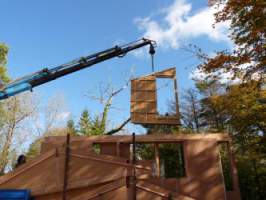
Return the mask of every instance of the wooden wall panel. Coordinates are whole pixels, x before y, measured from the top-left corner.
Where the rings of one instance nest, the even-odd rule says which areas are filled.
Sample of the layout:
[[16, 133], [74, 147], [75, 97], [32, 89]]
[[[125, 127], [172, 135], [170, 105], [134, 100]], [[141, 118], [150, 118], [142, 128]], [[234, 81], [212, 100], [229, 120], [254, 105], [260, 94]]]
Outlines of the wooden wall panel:
[[156, 102], [135, 102], [135, 101], [131, 103], [131, 111], [134, 113], [142, 113], [157, 114], [157, 109]]
[[141, 90], [143, 91], [132, 91], [131, 97], [131, 101], [134, 102], [156, 102], [156, 92], [154, 91], [147, 91]]
[[109, 143], [111, 144], [105, 143], [107, 144], [101, 144], [100, 147], [100, 153], [106, 155], [111, 155], [115, 156], [117, 155], [117, 151], [116, 144], [114, 143]]
[[159, 115], [157, 108], [157, 93], [156, 78], [169, 78], [173, 79], [175, 88], [173, 90], [175, 93], [176, 100], [176, 104], [178, 104], [176, 82], [175, 76], [176, 73], [175, 68], [171, 68], [160, 72], [153, 73], [153, 74], [138, 78], [131, 81], [131, 122], [138, 124], [161, 124], [178, 125], [180, 124], [178, 106], [177, 106], [177, 114], [170, 116], [163, 116]]
[[150, 90], [155, 91], [156, 89], [156, 84], [155, 80], [157, 79], [154, 78], [150, 80], [148, 80], [136, 79], [132, 81], [132, 88], [134, 88], [134, 90]]
[[196, 140], [192, 141], [184, 141], [184, 154], [185, 160], [186, 176], [178, 181], [177, 187], [180, 193], [184, 194], [196, 199], [207, 200], [211, 199], [220, 200], [226, 199], [225, 187], [223, 181], [222, 170], [220, 162], [219, 151], [218, 146], [216, 141], [212, 140]]
[[[227, 134], [201, 134], [181, 135], [154, 135], [136, 136], [137, 143], [173, 143], [174, 141], [183, 142], [184, 146], [184, 155], [186, 176], [179, 179], [172, 179], [152, 178], [151, 173], [152, 165], [153, 161], [138, 161], [136, 171], [137, 179], [145, 182], [139, 186], [137, 192], [138, 199], [163, 199], [158, 193], [162, 194], [173, 193], [173, 199], [185, 200], [198, 199], [204, 200], [212, 199], [223, 200], [221, 199], [239, 200], [240, 196], [236, 182], [234, 188], [235, 191], [225, 193], [225, 189], [223, 180], [219, 154], [218, 142], [231, 140]], [[129, 190], [126, 186], [127, 182], [126, 176], [132, 176], [132, 166], [126, 161], [129, 157], [130, 142], [132, 142], [132, 136], [93, 136], [89, 137], [73, 137], [72, 142], [75, 147], [81, 146], [80, 149], [71, 149], [70, 153], [68, 177], [68, 199], [74, 200], [91, 199], [128, 199]], [[45, 143], [60, 144], [58, 148], [42, 154], [35, 159], [30, 161], [4, 176], [0, 177], [0, 188], [24, 189], [25, 188], [30, 189], [36, 200], [61, 199], [64, 176], [64, 171], [65, 149], [61, 147], [64, 146], [65, 137], [58, 136], [45, 139]], [[100, 155], [84, 152], [88, 144], [99, 143], [103, 148], [106, 154], [116, 155], [115, 156], [105, 155]], [[232, 162], [235, 161], [231, 155]], [[234, 178], [238, 178], [235, 173]]]

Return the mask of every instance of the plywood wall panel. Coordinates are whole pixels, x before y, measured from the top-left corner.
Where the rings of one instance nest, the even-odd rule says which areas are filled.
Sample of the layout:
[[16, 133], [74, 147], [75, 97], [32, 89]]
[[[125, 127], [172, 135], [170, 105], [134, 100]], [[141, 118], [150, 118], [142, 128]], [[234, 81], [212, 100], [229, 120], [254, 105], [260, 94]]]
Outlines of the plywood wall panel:
[[138, 124], [159, 124], [178, 125], [180, 124], [178, 106], [176, 106], [177, 110], [175, 115], [170, 116], [160, 116], [157, 109], [157, 93], [156, 78], [169, 78], [173, 79], [175, 87], [172, 92], [175, 92], [176, 104], [178, 104], [176, 82], [175, 76], [176, 72], [174, 67], [166, 70], [135, 79], [131, 81], [131, 122]]
[[157, 109], [156, 102], [132, 102], [131, 105], [131, 112], [138, 113], [144, 113], [144, 114], [146, 113], [153, 114], [151, 113], [155, 114], [157, 113]]
[[154, 91], [146, 91], [142, 90], [144, 91], [132, 91], [131, 97], [131, 101], [134, 102], [134, 101], [137, 102], [155, 102], [156, 100], [156, 92]]
[[177, 187], [179, 191], [183, 194], [190, 196], [196, 199], [207, 200], [211, 199], [216, 200], [222, 200], [226, 199], [221, 167], [220, 162], [219, 151], [218, 146], [216, 141], [212, 140], [196, 140], [192, 141], [188, 141], [184, 142], [184, 150], [186, 174], [186, 178], [182, 178], [179, 182]]
[[153, 80], [141, 80], [143, 79], [138, 80], [134, 80], [131, 82], [132, 86], [133, 89], [136, 90], [147, 90], [145, 91], [150, 90], [155, 91], [156, 89], [156, 85], [155, 78], [151, 79]]

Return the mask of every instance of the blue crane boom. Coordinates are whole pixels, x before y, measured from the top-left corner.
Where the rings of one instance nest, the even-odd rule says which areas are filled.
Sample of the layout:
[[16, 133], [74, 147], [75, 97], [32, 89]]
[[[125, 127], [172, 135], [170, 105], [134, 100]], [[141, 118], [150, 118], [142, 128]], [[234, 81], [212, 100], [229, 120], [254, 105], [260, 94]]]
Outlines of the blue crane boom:
[[123, 57], [126, 53], [131, 51], [145, 46], [150, 44], [150, 49], [149, 53], [153, 56], [155, 52], [154, 50], [156, 42], [144, 38], [139, 40], [125, 45], [119, 46], [114, 47], [94, 54], [79, 58], [65, 64], [50, 69], [46, 68], [34, 73], [15, 80], [7, 84], [0, 87], [0, 100], [2, 100], [23, 92], [31, 90], [35, 87], [51, 81], [66, 75], [80, 70], [91, 66], [109, 59], [116, 57]]

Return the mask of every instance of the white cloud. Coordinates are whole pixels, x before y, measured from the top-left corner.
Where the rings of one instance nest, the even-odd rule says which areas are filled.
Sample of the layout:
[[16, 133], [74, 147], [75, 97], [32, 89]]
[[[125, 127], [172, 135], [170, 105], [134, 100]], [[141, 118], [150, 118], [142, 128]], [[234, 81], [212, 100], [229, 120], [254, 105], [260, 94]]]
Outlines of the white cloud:
[[233, 79], [233, 73], [231, 72], [225, 72], [221, 71], [216, 73], [208, 74], [204, 72], [200, 69], [197, 68], [190, 73], [189, 78], [195, 80], [206, 80], [211, 74], [212, 76], [216, 75], [219, 80], [220, 83], [225, 84], [236, 84], [240, 82], [240, 79], [237, 78]]
[[215, 41], [224, 41], [229, 42], [227, 35], [229, 24], [229, 22], [220, 23], [213, 28], [214, 20], [214, 14], [217, 10], [213, 7], [206, 7], [192, 14], [192, 5], [185, 0], [175, 0], [172, 5], [166, 8], [163, 8], [161, 12], [161, 20], [155, 19], [152, 17], [137, 18], [135, 21], [139, 29], [145, 31], [143, 36], [157, 41], [158, 45], [165, 48], [178, 48], [181, 42], [184, 40], [201, 36], [205, 36]]

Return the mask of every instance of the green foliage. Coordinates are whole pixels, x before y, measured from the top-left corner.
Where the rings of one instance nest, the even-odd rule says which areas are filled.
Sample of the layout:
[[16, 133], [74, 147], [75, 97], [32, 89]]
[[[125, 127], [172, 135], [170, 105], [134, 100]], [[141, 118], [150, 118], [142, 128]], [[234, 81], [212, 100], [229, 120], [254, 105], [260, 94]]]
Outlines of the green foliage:
[[42, 142], [43, 142], [45, 137], [52, 136], [66, 136], [67, 132], [68, 134], [68, 129], [66, 128], [55, 128], [51, 130], [47, 132], [46, 132], [40, 137], [39, 137], [36, 139], [31, 143], [29, 148], [27, 152], [26, 151], [26, 156], [28, 160], [34, 159], [34, 158], [40, 154], [41, 146]]
[[0, 44], [0, 79], [3, 83], [7, 83], [10, 80], [7, 74], [7, 71], [5, 66], [7, 62], [8, 47], [5, 44], [1, 43]]
[[82, 112], [78, 125], [78, 134], [81, 135], [88, 135], [86, 136], [93, 135], [101, 135], [105, 133], [105, 126], [102, 125], [102, 121], [100, 120], [99, 116], [97, 116], [92, 119], [89, 115], [88, 109], [87, 111], [86, 109]]
[[77, 130], [75, 126], [75, 123], [73, 119], [71, 119], [67, 121], [67, 129], [69, 134], [72, 135], [77, 135]]
[[[9, 77], [8, 77], [6, 68], [5, 66], [7, 62], [8, 47], [4, 44], [2, 43], [0, 43], [0, 89], [1, 87], [1, 86], [9, 81]], [[5, 114], [4, 109], [1, 101], [0, 104], [0, 128], [2, 128], [5, 122], [4, 117]]]
[[178, 127], [177, 126], [169, 125], [147, 125], [143, 126], [147, 129], [147, 134], [172, 134], [178, 130]]
[[[76, 131], [77, 131], [79, 135], [83, 135], [87, 136], [92, 135], [101, 135], [105, 133], [105, 125], [103, 125], [102, 121], [99, 116], [97, 116], [93, 118], [90, 117], [88, 110], [85, 109], [82, 113], [78, 123], [78, 127]], [[74, 124], [73, 124], [70, 126], [74, 126]]]
[[101, 135], [105, 134], [105, 127], [106, 129], [105, 125], [103, 125], [101, 120], [100, 120], [98, 116], [96, 116], [94, 120], [92, 120], [91, 132], [90, 135]]
[[183, 177], [185, 174], [184, 162], [183, 155], [183, 151], [182, 144], [174, 143], [176, 144], [164, 144], [160, 145], [159, 149], [160, 161], [164, 163], [165, 173], [165, 178], [176, 178]]
[[265, 93], [262, 92], [258, 86], [258, 82], [252, 81], [250, 82], [238, 85], [234, 85], [229, 87], [227, 93], [223, 96], [220, 97], [223, 99], [225, 112], [230, 117], [227, 122], [234, 133], [235, 132], [239, 134], [235, 136], [247, 135], [251, 135], [255, 136], [259, 133], [265, 136], [266, 132], [266, 104], [261, 104], [258, 99], [266, 97]]
[[229, 191], [233, 190], [233, 181], [231, 171], [231, 165], [230, 160], [227, 143], [220, 143], [219, 146], [221, 162], [223, 173], [224, 180], [225, 186], [227, 191]]
[[27, 159], [30, 160], [34, 158], [40, 154], [41, 146], [42, 140], [43, 142], [43, 137], [41, 138], [36, 139], [34, 142], [32, 142], [26, 154]]
[[[159, 154], [161, 166], [164, 166], [164, 174], [165, 178], [176, 178], [183, 177], [185, 174], [184, 162], [183, 157], [183, 148], [182, 144], [176, 143], [172, 143], [174, 144], [160, 144], [159, 147]], [[155, 157], [154, 146], [149, 144], [137, 144], [136, 153], [138, 158], [142, 160], [154, 160]]]
[[154, 159], [155, 154], [154, 153], [154, 147], [152, 145], [148, 144], [137, 144], [136, 147], [136, 157], [142, 160], [150, 160]]
[[219, 81], [210, 79], [208, 79], [204, 80], [196, 81], [196, 86], [199, 92], [202, 96], [203, 97], [200, 101], [201, 107], [199, 117], [201, 122], [201, 126], [205, 127], [206, 130], [206, 127], [209, 131], [214, 132], [223, 132], [225, 129], [226, 114], [224, 112], [224, 104], [223, 99], [219, 97], [225, 90], [225, 89], [224, 85], [219, 83]]
[[265, 198], [266, 192], [265, 187], [266, 189], [266, 163], [265, 156], [263, 160], [262, 158], [259, 159], [251, 158], [258, 153], [256, 153], [254, 151], [253, 155], [247, 154], [237, 154], [237, 166], [239, 178], [240, 187], [242, 199], [247, 200], [261, 200]]
[[85, 109], [82, 113], [79, 121], [79, 133], [82, 135], [89, 135], [91, 132], [91, 126], [92, 126], [90, 117], [89, 116], [88, 110]]

